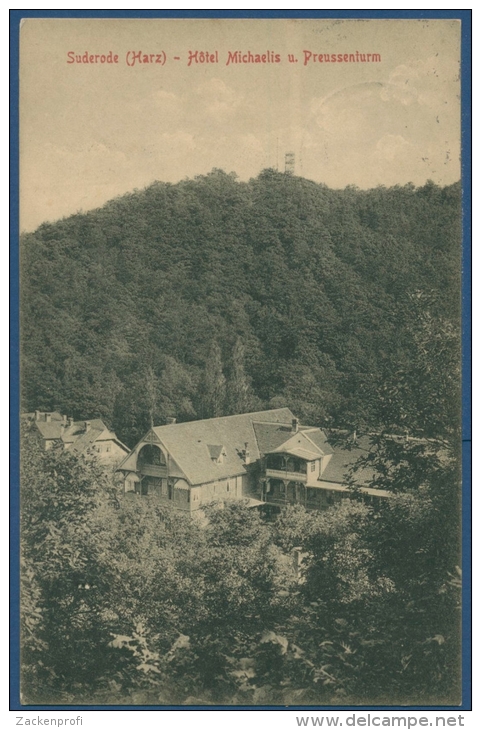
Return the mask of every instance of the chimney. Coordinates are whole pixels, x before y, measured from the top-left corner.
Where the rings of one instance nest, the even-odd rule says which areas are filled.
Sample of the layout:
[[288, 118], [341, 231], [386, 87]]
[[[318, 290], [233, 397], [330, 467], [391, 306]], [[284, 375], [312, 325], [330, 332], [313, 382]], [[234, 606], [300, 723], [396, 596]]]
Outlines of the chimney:
[[87, 432], [90, 428], [90, 421], [85, 421], [85, 432]]
[[166, 417], [166, 423], [167, 425], [171, 425], [176, 424], [176, 418], [174, 417]]
[[68, 427], [72, 427], [74, 423], [74, 421], [73, 417], [69, 417], [68, 420]]
[[355, 445], [357, 442], [357, 431], [356, 428], [353, 432], [352, 437], [352, 441]]
[[65, 425], [67, 425], [67, 417], [66, 415], [62, 415], [62, 423]]
[[246, 465], [250, 464], [250, 460], [249, 443], [247, 442], [245, 442], [245, 446], [243, 454], [244, 458], [244, 464]]
[[292, 424], [291, 429], [293, 433], [297, 433], [299, 428], [299, 419], [295, 418], [293, 419], [292, 420]]
[[36, 410], [35, 411], [35, 421], [39, 421], [40, 419], [40, 411]]
[[45, 420], [47, 423], [51, 422], [51, 414], [49, 413], [45, 413]]

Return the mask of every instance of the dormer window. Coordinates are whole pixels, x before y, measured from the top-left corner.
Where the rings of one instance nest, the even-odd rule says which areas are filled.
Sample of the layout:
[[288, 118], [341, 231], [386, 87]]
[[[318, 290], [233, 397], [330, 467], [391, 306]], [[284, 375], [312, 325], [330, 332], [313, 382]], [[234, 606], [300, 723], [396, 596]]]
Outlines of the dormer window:
[[222, 445], [207, 445], [211, 459], [214, 463], [219, 464], [223, 463], [227, 455], [225, 447]]

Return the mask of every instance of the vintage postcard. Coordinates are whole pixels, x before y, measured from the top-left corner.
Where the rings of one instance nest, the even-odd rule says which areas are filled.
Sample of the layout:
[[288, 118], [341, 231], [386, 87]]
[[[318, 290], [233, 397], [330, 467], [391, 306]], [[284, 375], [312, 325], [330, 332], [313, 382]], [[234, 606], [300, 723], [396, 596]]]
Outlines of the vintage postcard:
[[145, 18], [25, 17], [20, 24], [20, 385], [21, 497], [20, 702], [22, 706], [430, 707], [457, 708], [464, 702], [462, 689], [461, 268], [461, 18]]

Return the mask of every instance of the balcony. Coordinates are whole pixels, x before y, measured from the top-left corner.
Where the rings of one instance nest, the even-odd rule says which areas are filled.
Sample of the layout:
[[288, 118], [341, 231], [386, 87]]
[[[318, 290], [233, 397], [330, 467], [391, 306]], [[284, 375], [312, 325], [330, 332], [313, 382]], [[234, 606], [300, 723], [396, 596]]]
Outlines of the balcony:
[[139, 459], [138, 465], [138, 469], [142, 476], [164, 477], [165, 479], [168, 475], [167, 470], [167, 465], [158, 465], [143, 463]]
[[266, 478], [271, 478], [303, 483], [305, 484], [307, 481], [307, 474], [304, 472], [297, 472], [267, 468], [266, 467], [265, 474]]

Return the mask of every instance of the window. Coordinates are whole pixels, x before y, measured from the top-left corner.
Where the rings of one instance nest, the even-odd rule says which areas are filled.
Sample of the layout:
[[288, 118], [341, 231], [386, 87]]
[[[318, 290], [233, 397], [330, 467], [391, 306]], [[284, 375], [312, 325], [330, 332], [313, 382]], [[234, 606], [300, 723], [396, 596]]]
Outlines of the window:
[[138, 462], [140, 467], [142, 464], [151, 465], [165, 465], [166, 461], [163, 453], [156, 445], [147, 444], [141, 448], [138, 457]]
[[108, 445], [106, 447], [106, 452], [111, 452], [111, 447], [112, 446]]
[[311, 472], [314, 472], [316, 468], [316, 466], [315, 462], [311, 462]]

